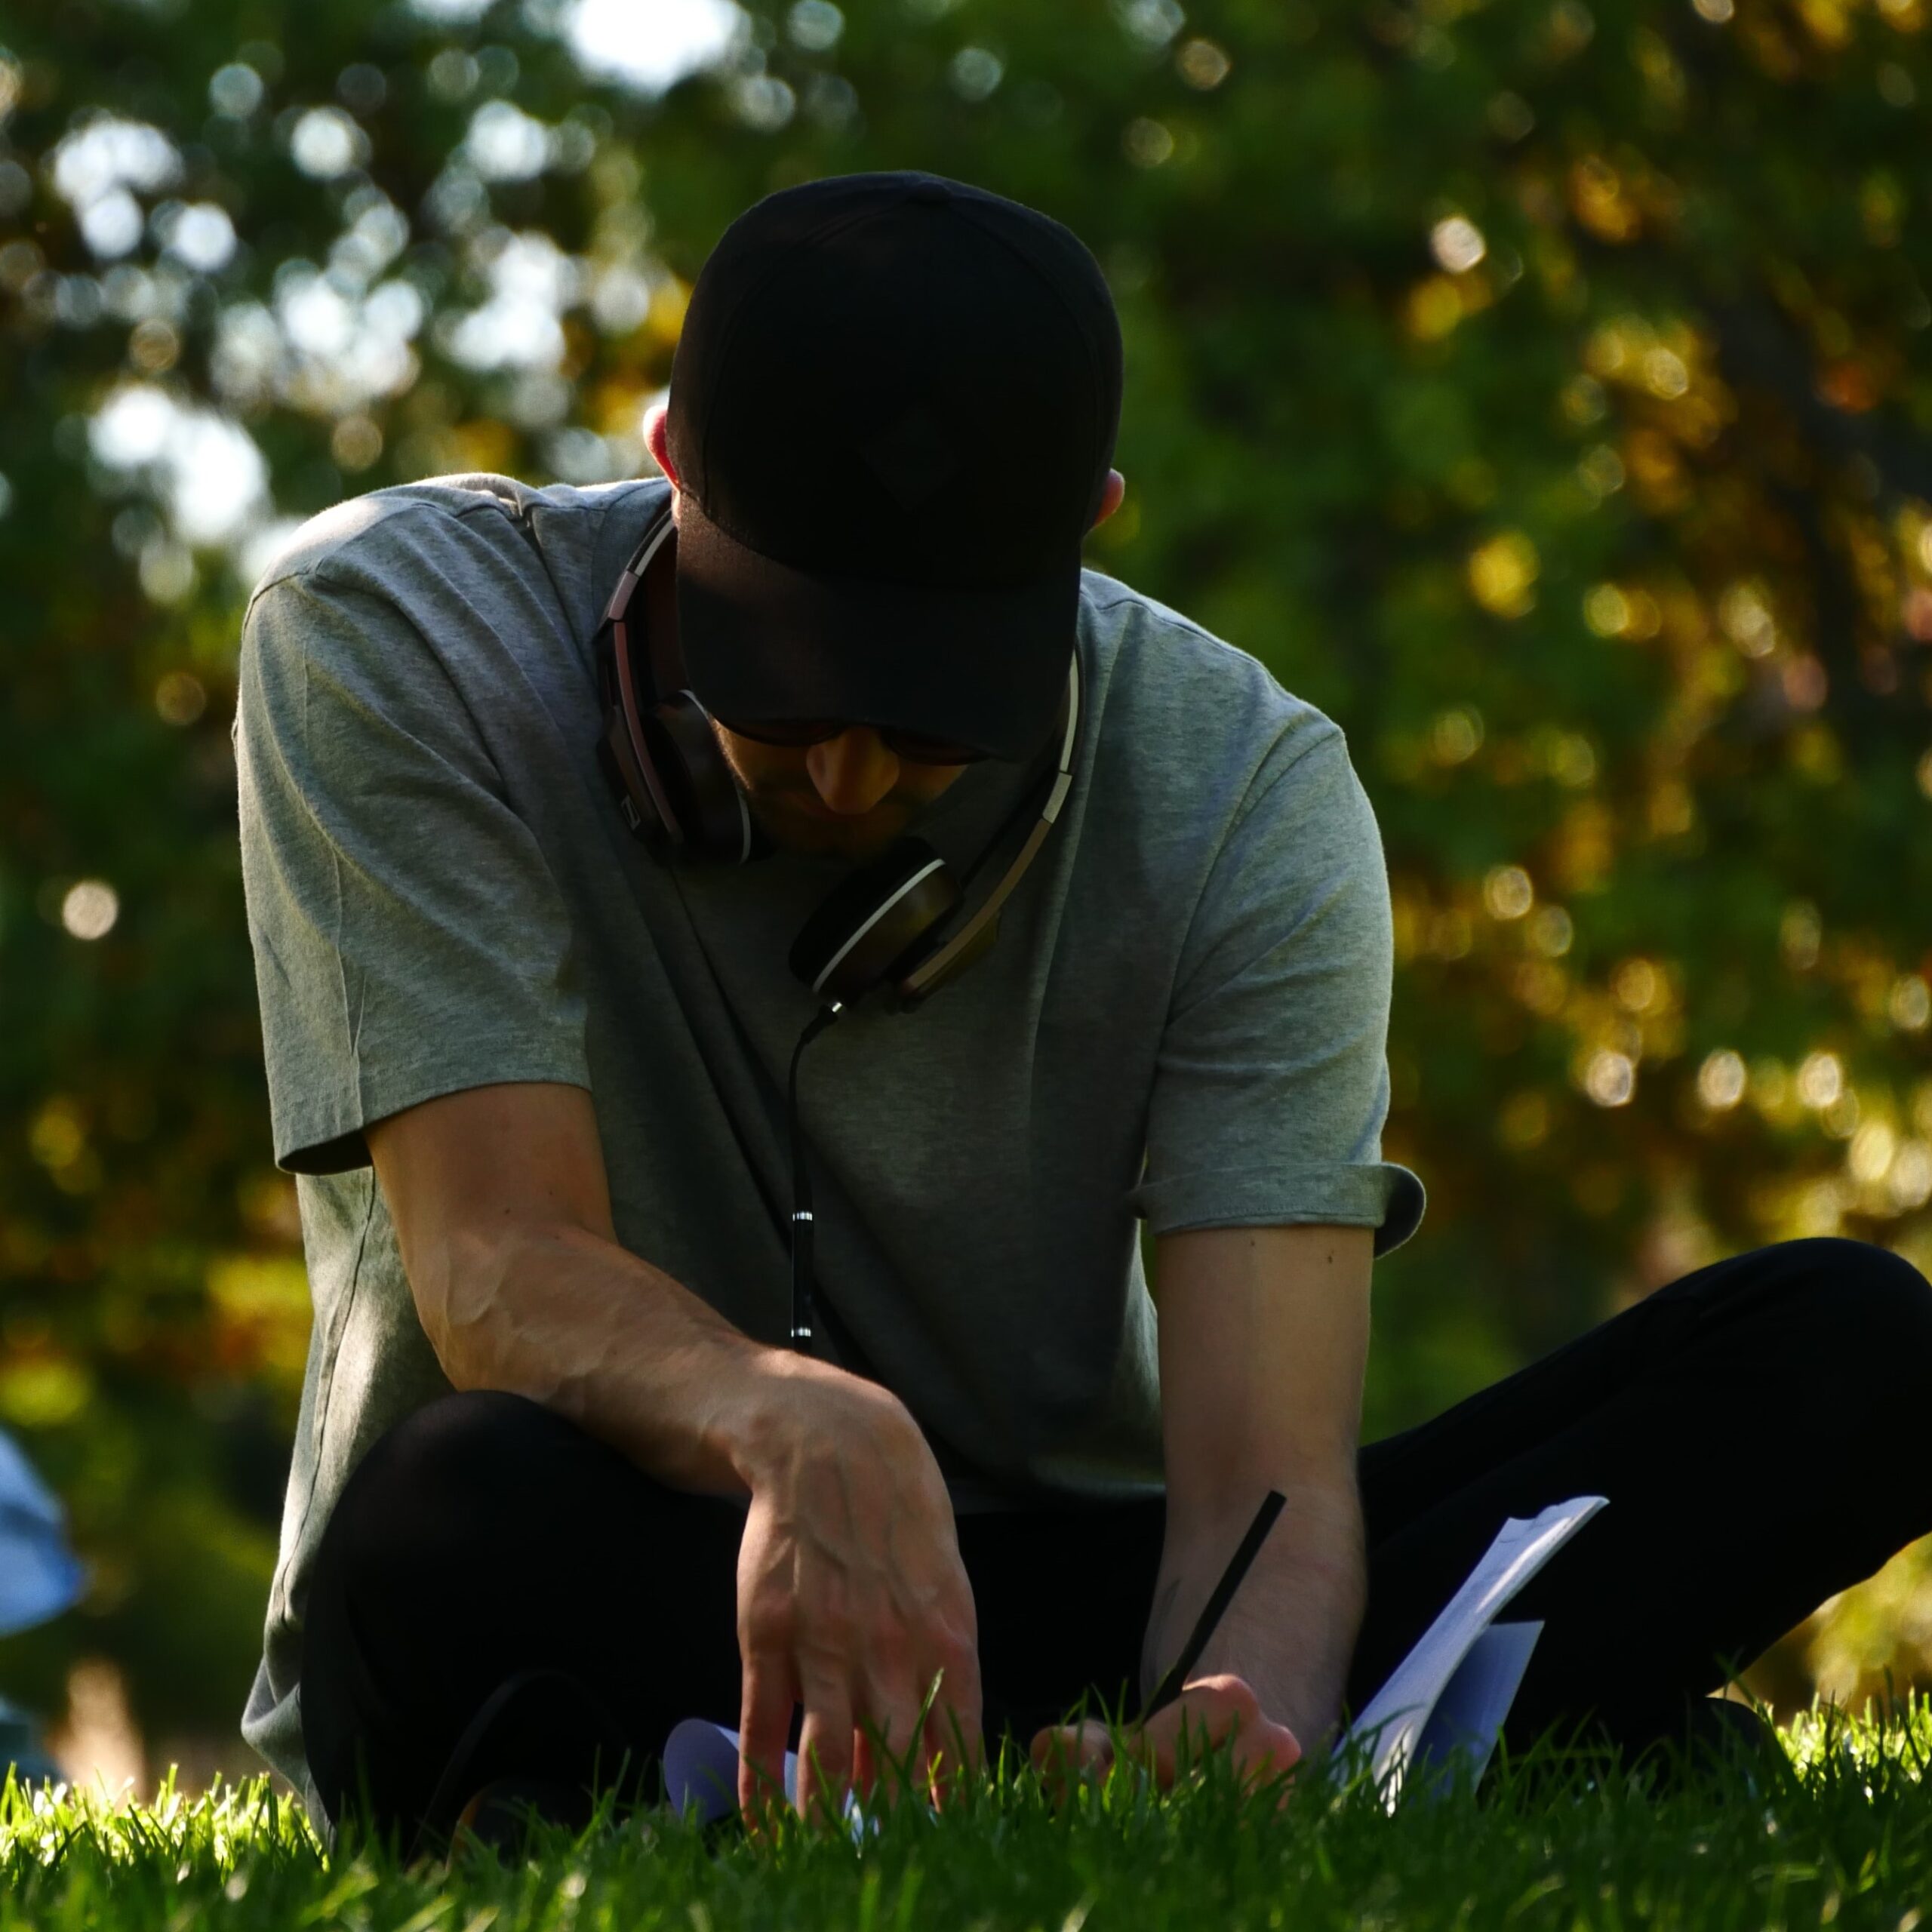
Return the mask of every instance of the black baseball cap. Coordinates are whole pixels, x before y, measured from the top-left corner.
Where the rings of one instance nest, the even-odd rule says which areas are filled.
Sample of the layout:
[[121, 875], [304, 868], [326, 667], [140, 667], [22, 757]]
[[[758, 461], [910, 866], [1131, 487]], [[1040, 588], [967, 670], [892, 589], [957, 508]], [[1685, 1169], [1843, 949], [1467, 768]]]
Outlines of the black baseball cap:
[[675, 587], [686, 677], [699, 702], [728, 725], [824, 718], [884, 726], [1023, 761], [1052, 731], [1075, 642], [1082, 540], [1099, 510], [1115, 441], [1122, 382], [1121, 338], [1110, 294], [1091, 253], [1058, 221], [990, 192], [929, 174], [897, 171], [832, 177], [779, 192], [757, 203], [728, 227], [697, 278], [675, 355], [666, 430], [681, 490]]

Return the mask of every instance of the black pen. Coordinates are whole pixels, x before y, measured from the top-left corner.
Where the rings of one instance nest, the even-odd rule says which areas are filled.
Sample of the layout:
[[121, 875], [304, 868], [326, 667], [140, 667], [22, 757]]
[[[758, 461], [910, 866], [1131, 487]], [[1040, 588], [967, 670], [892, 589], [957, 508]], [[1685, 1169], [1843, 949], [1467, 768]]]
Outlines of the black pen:
[[1284, 1494], [1270, 1489], [1258, 1509], [1256, 1516], [1204, 1608], [1185, 1646], [1134, 1722], [1140, 1724], [1177, 1698], [1189, 1674], [1192, 1671], [1285, 1501]]

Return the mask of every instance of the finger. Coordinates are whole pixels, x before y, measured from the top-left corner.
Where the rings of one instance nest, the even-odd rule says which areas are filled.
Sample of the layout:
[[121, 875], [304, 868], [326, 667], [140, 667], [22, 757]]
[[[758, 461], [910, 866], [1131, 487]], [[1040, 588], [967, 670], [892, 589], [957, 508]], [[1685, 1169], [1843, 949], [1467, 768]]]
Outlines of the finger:
[[982, 1767], [984, 1755], [977, 1703], [969, 1711], [946, 1699], [943, 1694], [934, 1699], [924, 1727], [924, 1757], [922, 1771], [935, 1804], [943, 1804], [963, 1795]]
[[918, 1687], [921, 1694], [909, 1718], [912, 1734], [909, 1746], [912, 1789], [931, 1804], [940, 1804], [952, 1781], [951, 1748], [938, 1717], [945, 1672], [934, 1671], [930, 1680]]
[[1231, 1758], [1246, 1784], [1293, 1767], [1302, 1754], [1293, 1731], [1266, 1717], [1252, 1689], [1239, 1677], [1224, 1675], [1190, 1682], [1179, 1700], [1130, 1735], [1131, 1755], [1149, 1769], [1159, 1786], [1168, 1788], [1182, 1771], [1198, 1767], [1204, 1757], [1232, 1740]]
[[854, 1723], [851, 1694], [844, 1682], [828, 1676], [805, 1682], [805, 1716], [800, 1737], [796, 1807], [800, 1817], [809, 1822], [820, 1812], [827, 1823], [837, 1821], [851, 1781]]
[[1278, 1749], [1272, 1752], [1268, 1776], [1278, 1776], [1280, 1785], [1275, 1800], [1277, 1812], [1285, 1809], [1291, 1799], [1298, 1780], [1294, 1771], [1303, 1754], [1298, 1740], [1286, 1727], [1276, 1727], [1284, 1732], [1288, 1746], [1292, 1747], [1292, 1755], [1284, 1761]]
[[1270, 1718], [1261, 1709], [1257, 1694], [1244, 1680], [1230, 1672], [1199, 1680], [1196, 1694], [1208, 1700], [1211, 1715], [1195, 1752], [1196, 1758], [1232, 1737], [1231, 1756], [1243, 1784], [1251, 1787], [1271, 1776], [1291, 1770], [1303, 1755], [1298, 1740], [1290, 1728]]
[[1086, 1772], [1103, 1772], [1112, 1763], [1114, 1748], [1106, 1724], [1097, 1720], [1087, 1719], [1074, 1724], [1048, 1727], [1035, 1734], [1029, 1750], [1030, 1760], [1050, 1794], [1062, 1797]]
[[795, 1699], [790, 1673], [771, 1659], [755, 1657], [748, 1662], [744, 1672], [741, 1700], [738, 1798], [741, 1813], [755, 1826], [771, 1804], [783, 1802], [783, 1761]]
[[920, 1702], [909, 1672], [891, 1676], [882, 1672], [867, 1676], [863, 1684], [854, 1749], [854, 1786], [866, 1800], [876, 1796], [888, 1804], [897, 1802], [904, 1783], [899, 1769], [910, 1753], [923, 1755], [919, 1735]]
[[1167, 1789], [1183, 1771], [1195, 1768], [1208, 1751], [1238, 1727], [1238, 1718], [1224, 1707], [1204, 1701], [1178, 1701], [1128, 1735], [1128, 1754], [1149, 1772], [1159, 1787]]
[[852, 1749], [852, 1785], [867, 1798], [875, 1793], [888, 1803], [898, 1799], [898, 1765], [920, 1746], [920, 1694], [924, 1686], [915, 1682], [907, 1652], [882, 1646], [860, 1659], [860, 1688], [856, 1711], [857, 1737]]
[[1304, 1755], [1298, 1738], [1291, 1728], [1263, 1716], [1253, 1728], [1243, 1734], [1241, 1761], [1260, 1772], [1285, 1772], [1294, 1769]]
[[1177, 1754], [1177, 1770], [1198, 1767], [1210, 1752], [1229, 1744], [1229, 1756], [1240, 1783], [1250, 1789], [1274, 1776], [1291, 1770], [1302, 1756], [1299, 1742], [1291, 1730], [1263, 1716], [1206, 1732]]
[[983, 1700], [977, 1641], [955, 1645], [947, 1661], [940, 1666], [925, 1726], [926, 1775], [935, 1763], [940, 1767], [949, 1787], [969, 1775], [977, 1776], [983, 1767]]
[[1258, 1717], [1258, 1707], [1251, 1693], [1244, 1697], [1232, 1694], [1221, 1685], [1209, 1683], [1179, 1700], [1151, 1722], [1143, 1742], [1147, 1752], [1144, 1758], [1159, 1786], [1168, 1786], [1180, 1772], [1198, 1768], [1203, 1758], [1232, 1737], [1237, 1737]]
[[1100, 1719], [1086, 1718], [1073, 1724], [1050, 1727], [1035, 1735], [1032, 1756], [1037, 1767], [1045, 1762], [1064, 1761], [1072, 1769], [1107, 1761], [1112, 1755], [1112, 1740], [1106, 1724]]
[[1177, 1698], [1143, 1722], [1124, 1725], [1120, 1733], [1123, 1755], [1149, 1774], [1162, 1789], [1170, 1785], [1179, 1770], [1196, 1762], [1208, 1745], [1228, 1733], [1234, 1701], [1216, 1680], [1190, 1682]]
[[972, 1643], [952, 1646], [949, 1663], [940, 1663], [921, 1687], [920, 1702], [911, 1716], [917, 1735], [912, 1758], [914, 1785], [937, 1806], [962, 1789], [968, 1772], [977, 1774], [983, 1756], [981, 1703], [977, 1651]]

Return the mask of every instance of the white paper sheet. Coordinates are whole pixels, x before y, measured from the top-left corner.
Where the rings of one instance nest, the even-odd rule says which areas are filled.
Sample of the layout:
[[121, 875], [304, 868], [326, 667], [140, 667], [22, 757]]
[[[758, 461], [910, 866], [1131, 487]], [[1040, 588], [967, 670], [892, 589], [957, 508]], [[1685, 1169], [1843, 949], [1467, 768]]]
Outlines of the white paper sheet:
[[[1531, 1519], [1508, 1518], [1481, 1561], [1350, 1728], [1349, 1738], [1371, 1740], [1371, 1771], [1378, 1785], [1386, 1785], [1391, 1801], [1397, 1795], [1426, 1727], [1474, 1645], [1504, 1607], [1579, 1528], [1607, 1503], [1607, 1498], [1590, 1495], [1552, 1506]], [[1516, 1657], [1517, 1638], [1492, 1647], [1478, 1668], [1478, 1678], [1500, 1678], [1500, 1667], [1514, 1660], [1518, 1682], [1534, 1641], [1533, 1635]], [[1480, 1684], [1472, 1678], [1472, 1703]]]
[[1455, 1752], [1464, 1754], [1472, 1781], [1478, 1777], [1487, 1764], [1543, 1626], [1540, 1622], [1495, 1623], [1481, 1632], [1457, 1668], [1419, 1734], [1410, 1769], [1444, 1764]]
[[[693, 1717], [678, 1722], [666, 1738], [662, 1759], [666, 1800], [672, 1811], [680, 1814], [694, 1807], [701, 1822], [709, 1823], [737, 1810], [737, 1781], [740, 1758], [739, 1734], [711, 1721]], [[787, 1798], [795, 1798], [796, 1755], [786, 1752], [784, 1770]]]
[[[695, 1807], [700, 1823], [710, 1823], [737, 1811], [737, 1782], [740, 1752], [739, 1732], [709, 1721], [689, 1718], [675, 1726], [666, 1741], [662, 1758], [667, 1804], [677, 1814]], [[848, 1792], [843, 1812], [855, 1835], [868, 1827], [877, 1830], [877, 1819], [868, 1820], [858, 1804], [856, 1792]], [[796, 1807], [798, 1755], [788, 1750], [783, 1756], [783, 1780], [786, 1798]]]

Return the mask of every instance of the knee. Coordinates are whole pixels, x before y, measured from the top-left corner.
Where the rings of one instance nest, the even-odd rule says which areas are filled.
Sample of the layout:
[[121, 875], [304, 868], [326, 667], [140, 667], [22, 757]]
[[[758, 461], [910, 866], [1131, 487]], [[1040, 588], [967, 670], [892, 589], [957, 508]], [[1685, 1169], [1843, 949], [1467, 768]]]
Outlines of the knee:
[[554, 1433], [572, 1431], [572, 1426], [530, 1398], [501, 1390], [475, 1389], [452, 1393], [413, 1411], [391, 1426], [373, 1445], [352, 1480], [361, 1484], [366, 1468], [372, 1487], [451, 1501], [489, 1484], [503, 1464], [518, 1465], [541, 1453], [540, 1444]]
[[402, 1577], [413, 1571], [434, 1578], [456, 1551], [473, 1547], [487, 1520], [503, 1511], [541, 1457], [546, 1439], [571, 1426], [529, 1399], [502, 1391], [459, 1392], [430, 1403], [392, 1424], [368, 1450], [351, 1474], [331, 1513], [317, 1558], [317, 1583], [352, 1600], [371, 1584], [392, 1597]]
[[1907, 1373], [1915, 1366], [1932, 1367], [1932, 1283], [1905, 1257], [1874, 1244], [1843, 1238], [1817, 1238], [1786, 1243], [1785, 1251], [1804, 1270], [1819, 1321], [1819, 1341], [1833, 1352], [1849, 1348], [1863, 1361], [1883, 1361]]

